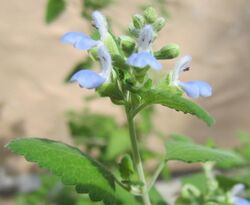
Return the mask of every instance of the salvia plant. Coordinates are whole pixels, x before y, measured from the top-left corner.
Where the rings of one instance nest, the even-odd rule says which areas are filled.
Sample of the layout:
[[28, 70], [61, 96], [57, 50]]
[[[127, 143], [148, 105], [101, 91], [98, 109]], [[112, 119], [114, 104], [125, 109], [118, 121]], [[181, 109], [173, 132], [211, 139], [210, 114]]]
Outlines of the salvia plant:
[[[159, 158], [160, 162], [152, 176], [146, 176], [141, 155], [140, 143], [135, 123], [136, 118], [144, 109], [156, 104], [181, 112], [195, 116], [210, 126], [214, 123], [214, 119], [202, 108], [189, 99], [191, 98], [206, 97], [212, 96], [212, 88], [207, 82], [199, 80], [185, 82], [181, 81], [181, 74], [189, 70], [192, 58], [188, 55], [179, 58], [174, 67], [168, 71], [162, 64], [161, 60], [173, 59], [180, 53], [178, 44], [169, 44], [156, 51], [153, 50], [153, 44], [165, 24], [165, 19], [158, 16], [154, 8], [150, 7], [144, 11], [143, 15], [138, 14], [134, 15], [128, 29], [129, 35], [116, 36], [111, 32], [105, 17], [98, 11], [92, 12], [92, 17], [94, 29], [91, 35], [78, 32], [68, 32], [61, 37], [61, 43], [69, 44], [82, 51], [87, 51], [92, 61], [99, 62], [99, 72], [85, 67], [72, 75], [70, 81], [75, 82], [82, 88], [92, 89], [102, 97], [108, 97], [115, 105], [123, 107], [126, 115], [128, 136], [130, 141], [131, 147], [116, 166], [116, 170], [109, 170], [105, 165], [78, 149], [60, 142], [47, 139], [35, 138], [20, 138], [12, 140], [6, 147], [16, 154], [22, 155], [29, 161], [37, 163], [41, 167], [46, 168], [51, 172], [60, 177], [64, 185], [74, 185], [77, 193], [86, 193], [93, 202], [101, 201], [106, 205], [121, 204], [121, 198], [126, 201], [122, 204], [142, 204], [146, 205], [159, 204], [156, 199], [160, 198], [155, 187], [156, 181], [168, 161], [177, 160], [190, 163], [211, 161], [224, 164], [241, 163], [242, 159], [235, 153], [196, 144], [191, 139], [180, 136], [173, 136], [165, 142], [166, 151]], [[157, 72], [162, 69], [162, 79], [156, 82], [151, 79], [151, 72]], [[168, 204], [162, 198], [160, 204]], [[233, 200], [229, 200], [227, 204], [234, 204]], [[215, 201], [209, 204], [220, 204]], [[94, 129], [99, 129], [97, 125]]]

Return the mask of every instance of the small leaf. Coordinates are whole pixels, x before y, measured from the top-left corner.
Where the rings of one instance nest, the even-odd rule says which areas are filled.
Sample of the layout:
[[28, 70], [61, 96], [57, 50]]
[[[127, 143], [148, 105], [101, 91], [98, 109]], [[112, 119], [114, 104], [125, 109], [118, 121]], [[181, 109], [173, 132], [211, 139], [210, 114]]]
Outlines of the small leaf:
[[59, 142], [54, 141], [45, 139], [31, 138], [24, 138], [11, 141], [7, 146], [11, 151], [17, 154], [23, 155], [28, 161], [35, 162], [41, 167], [46, 168], [56, 175], [61, 177], [62, 180], [65, 185], [75, 185], [77, 193], [88, 193], [91, 200], [94, 201], [99, 201], [103, 200], [105, 205], [111, 205], [115, 204], [115, 187], [114, 178], [112, 174], [107, 170], [99, 163], [80, 151], [78, 149]]
[[192, 143], [191, 141], [169, 139], [169, 140], [166, 141], [166, 160], [177, 160], [187, 162], [187, 163], [202, 162], [212, 161], [220, 163], [222, 162], [225, 163], [241, 163], [242, 159], [241, 157], [234, 153], [233, 152], [216, 149], [211, 148], [204, 146]]
[[46, 14], [46, 23], [50, 23], [57, 19], [60, 15], [65, 9], [65, 5], [66, 6], [65, 0], [48, 0]]
[[158, 89], [152, 89], [142, 92], [141, 91], [141, 96], [144, 101], [146, 105], [159, 104], [170, 108], [173, 109], [194, 115], [205, 122], [210, 126], [214, 123], [214, 119], [202, 108], [193, 102], [187, 99], [182, 97], [178, 94], [174, 93], [172, 90], [164, 89], [166, 90]]

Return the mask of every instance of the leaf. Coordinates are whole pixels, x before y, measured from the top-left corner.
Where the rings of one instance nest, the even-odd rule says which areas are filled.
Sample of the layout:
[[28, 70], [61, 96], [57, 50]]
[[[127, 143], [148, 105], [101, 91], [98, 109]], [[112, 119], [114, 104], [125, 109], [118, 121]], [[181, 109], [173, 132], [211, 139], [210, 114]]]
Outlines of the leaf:
[[187, 99], [182, 97], [179, 95], [175, 93], [170, 89], [164, 89], [166, 90], [158, 89], [153, 89], [142, 92], [141, 91], [141, 96], [144, 101], [146, 105], [159, 104], [170, 108], [175, 110], [184, 112], [185, 114], [188, 113], [194, 115], [205, 122], [210, 126], [215, 122], [213, 118], [202, 108], [193, 102]]
[[152, 201], [152, 204], [157, 205], [167, 205], [166, 201], [163, 199], [163, 197], [155, 187], [152, 187], [152, 188], [149, 193], [151, 201]]
[[91, 200], [94, 201], [99, 201], [103, 200], [104, 204], [109, 205], [115, 204], [115, 184], [113, 175], [107, 170], [99, 163], [82, 152], [76, 148], [70, 146], [59, 142], [46, 139], [30, 138], [24, 138], [20, 139], [16, 139], [10, 142], [7, 146], [8, 149], [17, 154], [23, 155], [28, 161], [35, 162], [41, 167], [46, 168], [56, 175], [61, 177], [62, 180], [65, 185], [75, 185], [76, 191], [79, 193], [88, 193]]
[[178, 160], [183, 161], [188, 163], [201, 162], [212, 161], [220, 163], [241, 163], [242, 159], [241, 157], [234, 153], [233, 152], [216, 149], [211, 148], [204, 146], [192, 143], [191, 141], [169, 139], [169, 140], [166, 141], [166, 160]]
[[50, 23], [57, 19], [60, 15], [65, 9], [66, 4], [65, 1], [66, 0], [48, 0], [46, 12], [46, 19], [45, 17], [46, 23]]

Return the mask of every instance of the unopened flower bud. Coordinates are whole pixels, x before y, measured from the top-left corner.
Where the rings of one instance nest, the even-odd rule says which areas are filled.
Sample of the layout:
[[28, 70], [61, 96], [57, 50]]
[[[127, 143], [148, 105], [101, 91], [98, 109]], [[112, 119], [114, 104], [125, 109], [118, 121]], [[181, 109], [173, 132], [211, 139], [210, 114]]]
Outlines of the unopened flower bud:
[[170, 44], [162, 48], [158, 51], [154, 52], [154, 54], [155, 58], [160, 59], [172, 59], [178, 56], [180, 52], [180, 48], [179, 47], [177, 44]]
[[129, 179], [134, 172], [132, 159], [131, 158], [129, 155], [125, 155], [125, 157], [124, 155], [120, 163], [119, 164], [119, 168], [120, 174], [123, 179]]
[[155, 9], [153, 7], [149, 7], [145, 9], [144, 12], [144, 16], [147, 22], [151, 24], [155, 22], [157, 18], [157, 14]]
[[134, 49], [135, 48], [135, 44], [136, 44], [134, 39], [128, 36], [124, 35], [122, 36], [120, 36], [119, 39], [120, 45], [123, 51], [130, 54]]
[[133, 24], [134, 23], [131, 23], [128, 28], [129, 33], [133, 36], [137, 38], [138, 37], [140, 33], [140, 29], [135, 28]]
[[133, 24], [135, 28], [140, 29], [143, 27], [145, 22], [144, 17], [138, 14], [137, 14], [135, 15], [134, 15], [132, 19], [133, 19]]
[[161, 17], [157, 18], [157, 20], [152, 24], [154, 25], [152, 25], [155, 31], [158, 32], [164, 27], [166, 22], [165, 18]]

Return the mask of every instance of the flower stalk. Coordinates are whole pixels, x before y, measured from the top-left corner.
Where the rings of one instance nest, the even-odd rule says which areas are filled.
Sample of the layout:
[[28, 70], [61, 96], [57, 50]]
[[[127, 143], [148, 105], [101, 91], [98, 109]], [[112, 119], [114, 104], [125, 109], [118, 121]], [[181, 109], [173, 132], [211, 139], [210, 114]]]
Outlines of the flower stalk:
[[134, 167], [138, 175], [140, 181], [143, 183], [141, 191], [141, 195], [144, 205], [151, 205], [151, 203], [149, 195], [148, 188], [144, 172], [141, 158], [138, 146], [138, 142], [136, 134], [134, 121], [134, 117], [130, 115], [129, 109], [130, 108], [126, 107], [126, 114], [128, 123], [130, 138], [131, 143], [132, 147], [132, 155], [133, 157]]

